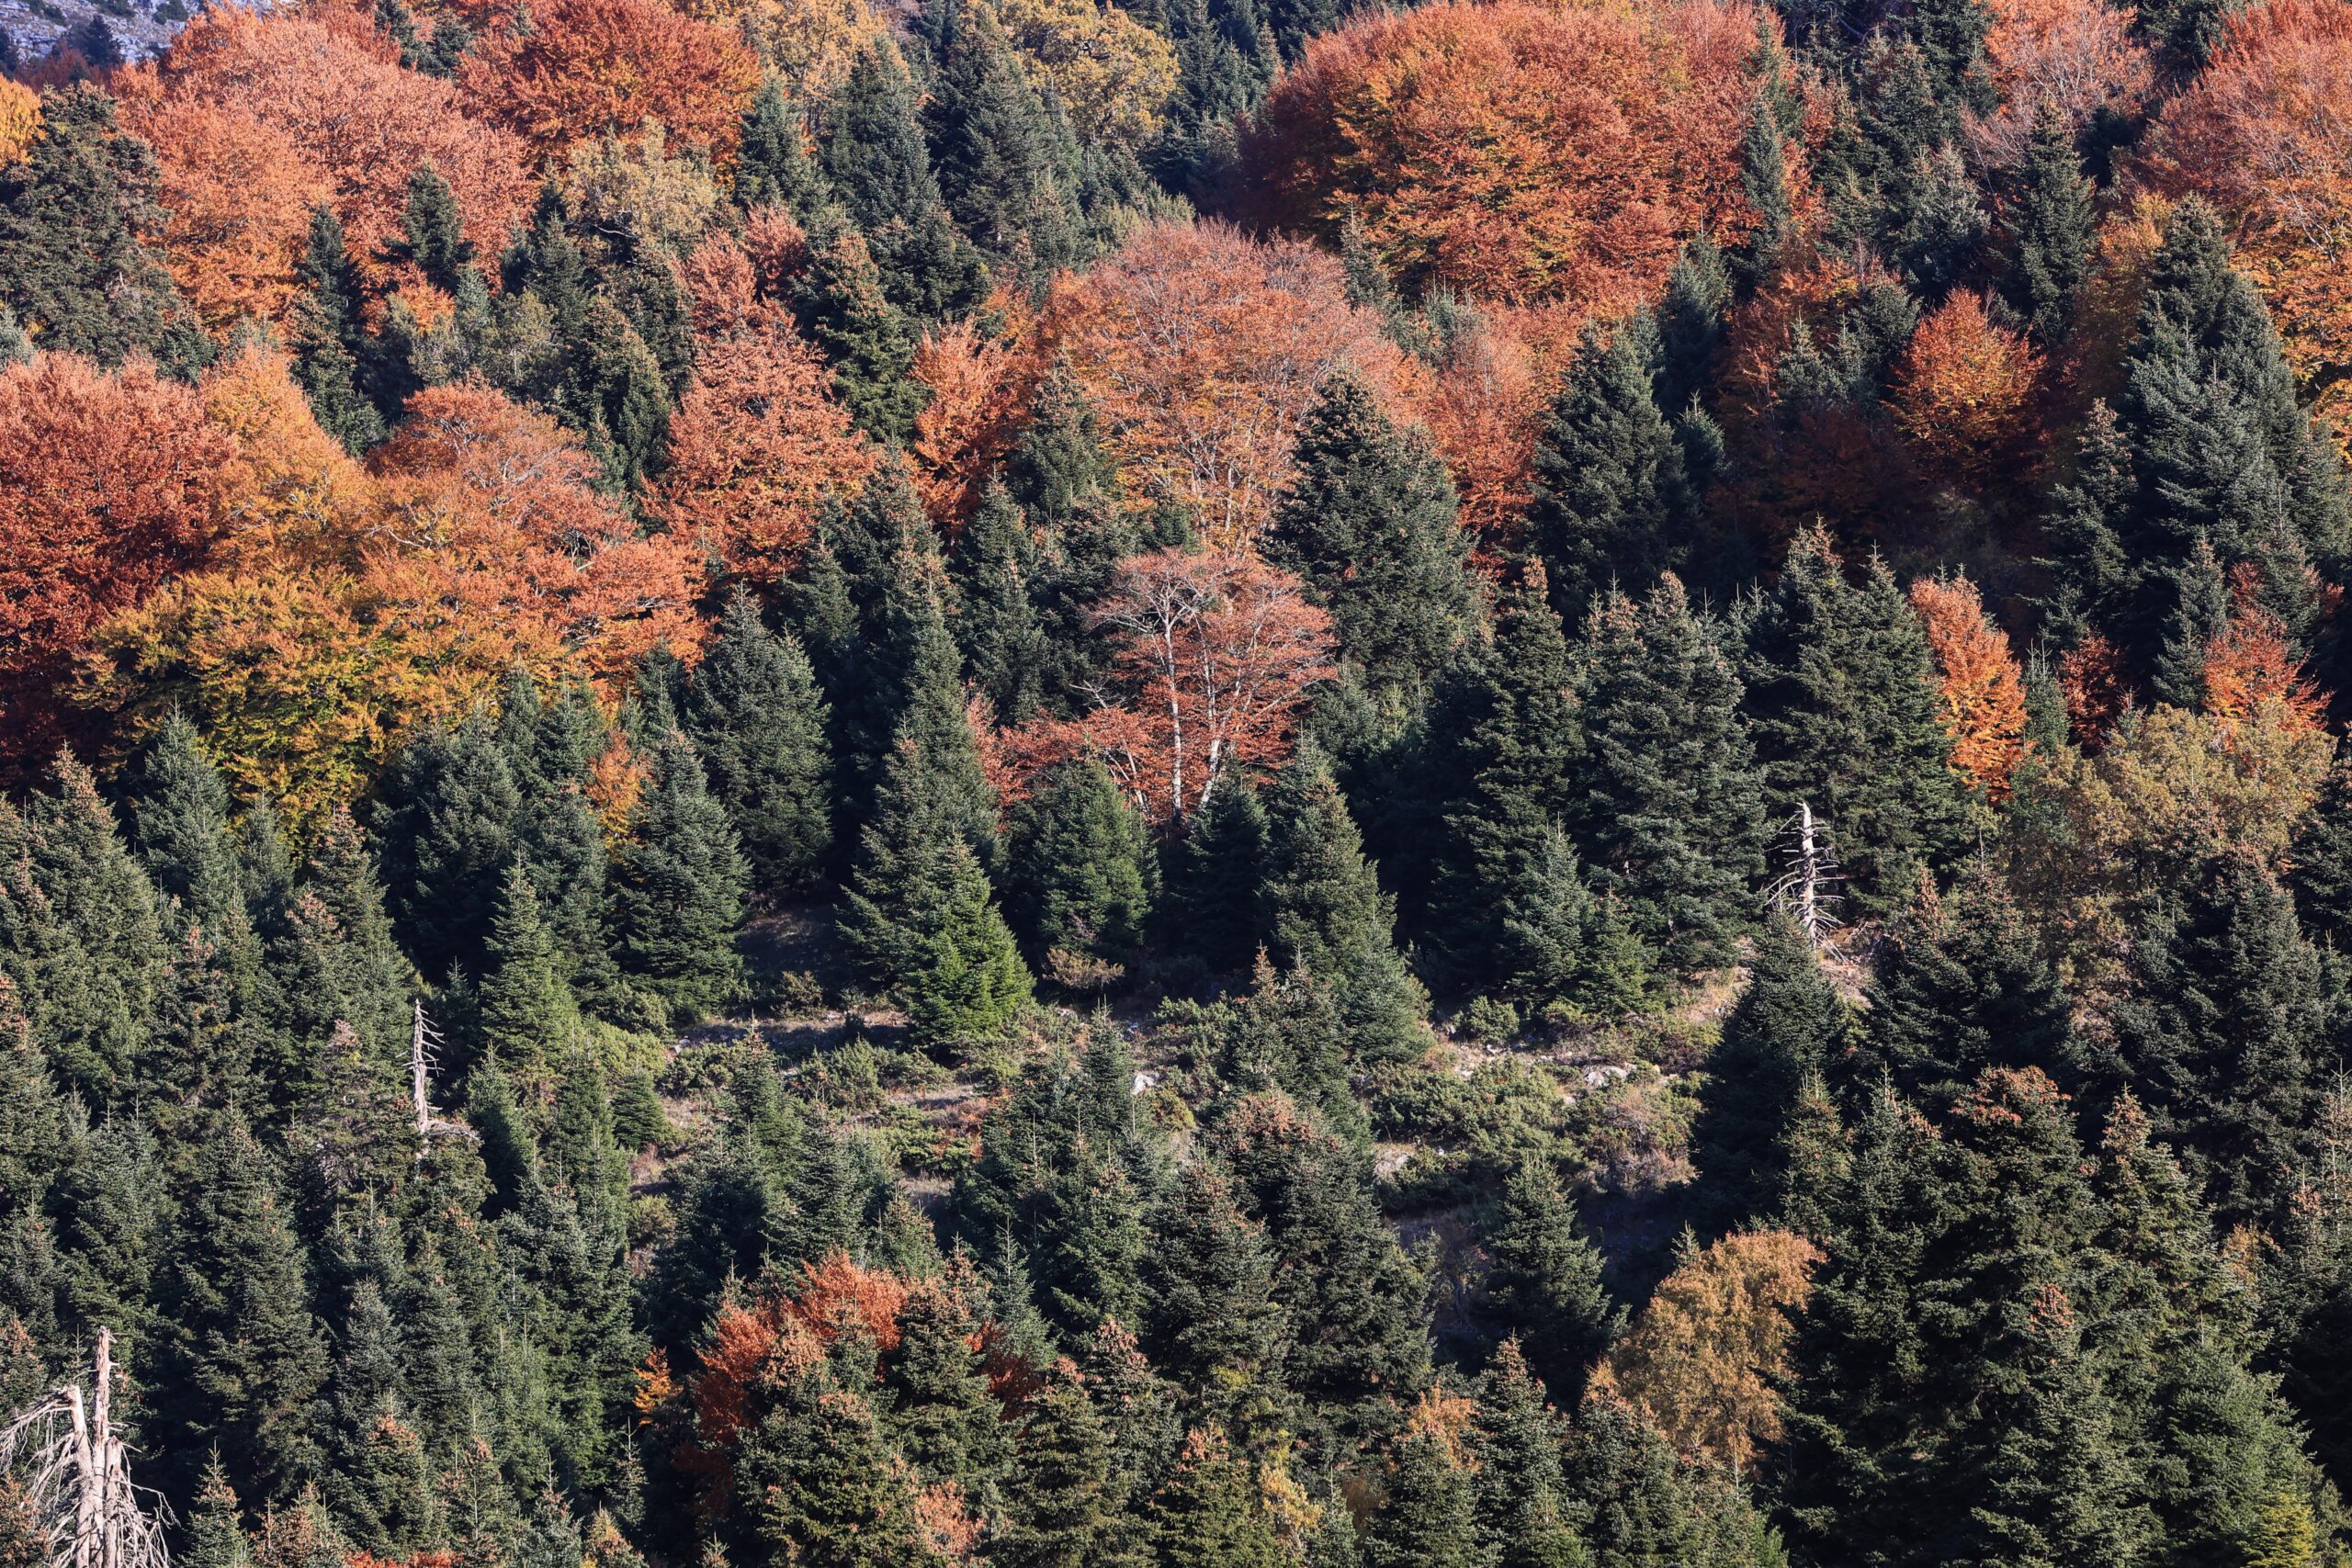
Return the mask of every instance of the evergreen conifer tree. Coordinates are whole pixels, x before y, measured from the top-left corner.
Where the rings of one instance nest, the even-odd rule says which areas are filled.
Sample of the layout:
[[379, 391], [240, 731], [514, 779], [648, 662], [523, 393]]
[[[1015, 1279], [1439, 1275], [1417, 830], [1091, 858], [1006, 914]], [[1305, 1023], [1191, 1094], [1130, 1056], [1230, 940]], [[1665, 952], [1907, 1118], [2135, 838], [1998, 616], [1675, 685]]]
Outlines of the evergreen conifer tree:
[[1015, 1568], [1099, 1568], [1117, 1536], [1119, 1483], [1111, 1472], [1114, 1450], [1104, 1422], [1087, 1397], [1085, 1384], [1075, 1365], [1065, 1358], [1047, 1369], [1042, 1387], [1031, 1398], [1015, 1443], [1014, 1470], [1024, 1481], [1009, 1495], [1007, 1516], [995, 1548], [997, 1560]]
[[1057, 766], [1016, 809], [1007, 860], [1006, 909], [1034, 962], [1043, 964], [1056, 950], [1122, 964], [1139, 948], [1148, 913], [1153, 864], [1144, 824], [1098, 761], [1081, 760]]
[[724, 809], [709, 792], [702, 764], [685, 738], [673, 734], [656, 744], [650, 778], [631, 824], [631, 839], [614, 867], [614, 903], [618, 956], [626, 973], [668, 1007], [673, 1016], [689, 1017], [717, 1010], [733, 991], [741, 973], [733, 940], [741, 920], [746, 867]]
[[1606, 333], [1589, 329], [1539, 437], [1527, 524], [1529, 537], [1548, 575], [1552, 604], [1572, 624], [1612, 583], [1645, 593], [1663, 573], [1682, 570], [1689, 559], [1698, 521], [1677, 444], [1658, 408], [1650, 367], [1634, 332]]
[[2064, 121], [2046, 105], [2036, 119], [2008, 227], [2014, 238], [2015, 253], [2007, 288], [2011, 300], [2042, 343], [2054, 346], [2064, 339], [2075, 300], [2088, 275], [2095, 222], [2090, 189]]
[[987, 695], [999, 723], [1016, 725], [1032, 716], [1037, 707], [1046, 659], [1044, 637], [1031, 595], [1036, 570], [1036, 550], [1023, 516], [1001, 481], [991, 480], [984, 492], [980, 508], [960, 534], [951, 560], [955, 587], [954, 633], [968, 679]]
[[1259, 1486], [1220, 1428], [1211, 1426], [1193, 1429], [1188, 1436], [1172, 1474], [1152, 1501], [1151, 1520], [1156, 1562], [1173, 1568], [1274, 1568], [1289, 1561], [1259, 1500]]
[[385, 434], [384, 415], [368, 395], [372, 367], [362, 312], [361, 283], [340, 221], [331, 208], [323, 204], [314, 209], [298, 274], [304, 288], [297, 301], [291, 338], [293, 378], [303, 390], [321, 428], [356, 455], [375, 445]]
[[1231, 974], [1243, 970], [1272, 935], [1270, 919], [1262, 901], [1270, 849], [1270, 826], [1257, 791], [1237, 778], [1214, 792], [1205, 807], [1193, 817], [1193, 831], [1179, 852], [1182, 861], [1170, 904], [1170, 931], [1181, 933], [1185, 950], [1197, 954], [1213, 973]]
[[1531, 1372], [1517, 1339], [1506, 1339], [1481, 1380], [1476, 1411], [1465, 1438], [1476, 1465], [1475, 1505], [1477, 1539], [1487, 1560], [1499, 1568], [1584, 1568], [1593, 1561], [1577, 1529], [1580, 1509], [1568, 1491], [1563, 1465], [1561, 1423]]
[[1477, 1562], [1473, 1478], [1454, 1458], [1446, 1435], [1424, 1425], [1409, 1426], [1396, 1446], [1385, 1506], [1371, 1519], [1363, 1554], [1365, 1568], [1471, 1568]]
[[741, 846], [753, 887], [772, 897], [807, 886], [820, 874], [831, 850], [830, 790], [832, 761], [826, 733], [831, 713], [816, 688], [813, 671], [797, 642], [767, 630], [752, 600], [740, 592], [723, 612], [718, 638], [695, 674], [684, 717], [710, 776], [712, 791], [725, 807]]
[[956, 0], [933, 0], [937, 87], [924, 107], [936, 175], [956, 222], [995, 268], [1035, 286], [1079, 258], [1080, 221], [1074, 200], [1079, 179], [1074, 145], [1057, 134], [1050, 112], [990, 10]]
[[1586, 1370], [1619, 1330], [1623, 1313], [1613, 1306], [1600, 1279], [1601, 1258], [1583, 1235], [1576, 1212], [1550, 1167], [1540, 1159], [1522, 1160], [1509, 1175], [1485, 1240], [1490, 1261], [1487, 1287], [1499, 1318], [1517, 1334], [1530, 1368], [1561, 1403], [1574, 1402], [1582, 1390]]
[[1379, 410], [1368, 384], [1344, 368], [1327, 381], [1299, 433], [1294, 479], [1275, 513], [1268, 536], [1269, 557], [1304, 578], [1331, 614], [1342, 654], [1364, 670], [1367, 682], [1391, 710], [1426, 687], [1452, 647], [1466, 635], [1477, 612], [1453, 491], [1442, 463], [1419, 432], [1400, 430]]
[[763, 207], [783, 208], [805, 224], [813, 220], [831, 197], [808, 146], [804, 114], [789, 98], [781, 79], [770, 75], [746, 112], [731, 190], [737, 204], [747, 210]]
[[979, 298], [982, 268], [969, 243], [951, 224], [921, 121], [920, 92], [893, 42], [879, 37], [860, 54], [827, 109], [828, 134], [820, 155], [823, 171], [848, 215], [872, 245], [877, 284], [894, 308], [927, 320], [951, 314]]

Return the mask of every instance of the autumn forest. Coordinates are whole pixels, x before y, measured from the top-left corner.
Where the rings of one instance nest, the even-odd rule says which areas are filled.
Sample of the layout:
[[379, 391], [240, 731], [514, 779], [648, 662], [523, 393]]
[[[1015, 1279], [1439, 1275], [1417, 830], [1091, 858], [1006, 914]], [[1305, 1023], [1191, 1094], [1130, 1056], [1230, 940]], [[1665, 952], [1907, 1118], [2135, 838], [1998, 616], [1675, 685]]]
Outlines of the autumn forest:
[[28, 0], [0, 25], [0, 1568], [2352, 1568], [2352, 0]]

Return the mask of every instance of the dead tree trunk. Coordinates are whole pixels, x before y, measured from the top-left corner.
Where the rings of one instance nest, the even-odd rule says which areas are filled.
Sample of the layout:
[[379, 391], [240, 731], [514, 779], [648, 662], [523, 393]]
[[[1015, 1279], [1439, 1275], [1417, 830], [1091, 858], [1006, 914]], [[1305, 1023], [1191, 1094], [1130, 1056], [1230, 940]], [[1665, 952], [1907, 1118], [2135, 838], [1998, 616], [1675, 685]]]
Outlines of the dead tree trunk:
[[28, 1504], [44, 1529], [50, 1568], [170, 1568], [164, 1531], [166, 1511], [161, 1498], [132, 1483], [126, 1449], [112, 1421], [113, 1348], [111, 1331], [102, 1328], [98, 1335], [88, 1392], [77, 1382], [61, 1384], [0, 1430], [0, 1467], [23, 1483]]

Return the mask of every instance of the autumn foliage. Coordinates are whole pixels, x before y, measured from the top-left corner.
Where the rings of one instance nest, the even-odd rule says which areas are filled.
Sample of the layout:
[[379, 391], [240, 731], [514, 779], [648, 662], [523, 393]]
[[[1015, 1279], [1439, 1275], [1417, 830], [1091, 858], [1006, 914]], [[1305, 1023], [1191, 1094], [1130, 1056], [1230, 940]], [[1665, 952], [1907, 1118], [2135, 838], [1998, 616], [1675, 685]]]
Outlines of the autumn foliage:
[[1302, 62], [1277, 83], [1243, 149], [1253, 180], [1248, 206], [1253, 219], [1331, 236], [1352, 212], [1386, 267], [1408, 288], [1446, 288], [1509, 301], [1563, 299], [1606, 311], [1645, 302], [1686, 236], [1705, 230], [1728, 242], [1753, 226], [1738, 189], [1738, 144], [1753, 94], [1747, 65], [1756, 50], [1758, 11], [1736, 0], [1691, 0], [1658, 7], [1447, 3], [1396, 13], [1378, 12], [1312, 43]]
[[1959, 290], [1919, 326], [1896, 370], [1893, 397], [1896, 422], [1924, 466], [1935, 476], [1973, 485], [1986, 482], [2017, 455], [2029, 432], [2030, 406], [2040, 367], [2040, 356], [2018, 332], [1994, 322], [1977, 295]]
[[308, 199], [319, 181], [345, 228], [353, 258], [370, 281], [380, 285], [410, 278], [386, 248], [400, 231], [407, 184], [417, 167], [429, 162], [456, 194], [469, 232], [495, 246], [524, 214], [532, 194], [525, 145], [502, 130], [468, 118], [453, 85], [401, 67], [390, 45], [359, 13], [326, 6], [263, 14], [227, 6], [205, 10], [161, 61], [116, 78], [128, 125], [154, 144], [164, 180], [178, 209], [166, 254], [182, 286], [214, 310], [282, 307], [309, 218]]
[[1330, 372], [1343, 363], [1391, 395], [1407, 373], [1402, 356], [1372, 313], [1348, 305], [1337, 260], [1296, 242], [1255, 243], [1226, 224], [1160, 222], [1140, 228], [1121, 250], [1087, 272], [1057, 280], [1039, 329], [1041, 353], [1067, 355], [1103, 418], [1130, 496], [1141, 505], [1166, 499], [1189, 507], [1204, 535], [1222, 547], [1248, 543], [1261, 530], [1286, 480], [1298, 426]]
[[1939, 685], [1939, 718], [1952, 743], [1951, 764], [1994, 801], [2007, 798], [2011, 776], [2023, 755], [2026, 716], [2022, 676], [2007, 639], [1984, 614], [1977, 586], [1965, 577], [1916, 580], [1910, 587], [1910, 603], [1923, 624], [1935, 661]]
[[2133, 35], [2132, 14], [2098, 0], [1994, 0], [1985, 47], [1987, 73], [2000, 101], [1997, 110], [1970, 126], [1973, 141], [1991, 161], [2007, 166], [2021, 161], [2041, 109], [2053, 109], [2069, 130], [2079, 132], [2103, 111], [2125, 118], [2143, 110], [2154, 86], [2154, 70], [2145, 47]]
[[543, 153], [560, 152], [575, 143], [610, 134], [633, 132], [649, 120], [660, 124], [676, 140], [724, 161], [731, 154], [743, 110], [758, 85], [758, 64], [737, 33], [681, 15], [661, 0], [548, 0], [528, 8], [528, 27], [510, 23], [485, 36], [458, 76], [467, 104], [483, 119], [509, 127]]
[[234, 450], [233, 440], [208, 423], [195, 390], [160, 378], [152, 365], [137, 361], [112, 376], [71, 355], [49, 354], [0, 373], [0, 716], [25, 739], [19, 756], [34, 756], [56, 737], [52, 691], [62, 665], [104, 618], [141, 603], [164, 582], [201, 565], [220, 536], [222, 469]]
[[1781, 1435], [1781, 1403], [1774, 1382], [1785, 1370], [1797, 1316], [1811, 1294], [1810, 1272], [1822, 1255], [1805, 1237], [1786, 1231], [1735, 1232], [1697, 1253], [1662, 1281], [1633, 1329], [1610, 1352], [1603, 1386], [1637, 1407], [1687, 1457], [1744, 1470]]
[[1182, 822], [1201, 807], [1222, 781], [1238, 771], [1272, 766], [1289, 753], [1293, 728], [1310, 686], [1332, 674], [1329, 617], [1303, 597], [1297, 580], [1243, 551], [1216, 550], [1196, 554], [1163, 549], [1127, 561], [1098, 615], [1121, 640], [1116, 665], [1121, 688], [1082, 721], [1042, 724], [1023, 739], [1032, 766], [1085, 750], [1101, 757], [1123, 789], [1155, 820]]

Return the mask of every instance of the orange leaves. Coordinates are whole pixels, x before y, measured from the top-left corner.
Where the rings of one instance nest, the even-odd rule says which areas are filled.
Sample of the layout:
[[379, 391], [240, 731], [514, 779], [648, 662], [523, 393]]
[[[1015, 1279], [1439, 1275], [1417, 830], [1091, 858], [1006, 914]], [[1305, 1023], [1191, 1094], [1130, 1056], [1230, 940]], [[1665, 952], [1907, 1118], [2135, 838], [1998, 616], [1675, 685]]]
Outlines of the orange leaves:
[[1338, 261], [1302, 243], [1255, 243], [1228, 224], [1159, 222], [1139, 228], [1122, 249], [1082, 276], [1057, 279], [1040, 327], [1042, 351], [1067, 354], [1102, 416], [1125, 483], [1137, 502], [1170, 500], [1191, 508], [1203, 536], [1223, 547], [1247, 544], [1261, 530], [1289, 474], [1297, 427], [1332, 368], [1349, 363], [1376, 388], [1392, 393], [1404, 371], [1401, 355], [1372, 314], [1346, 304]]
[[1992, 25], [1985, 42], [1986, 64], [2002, 106], [1988, 118], [1971, 124], [1971, 136], [1996, 166], [2020, 163], [2041, 108], [2056, 109], [2071, 130], [2079, 130], [2104, 108], [2128, 118], [2143, 107], [2154, 84], [2147, 50], [2132, 35], [2132, 15], [2100, 0], [1989, 0]]
[[0, 372], [0, 721], [15, 732], [17, 755], [28, 761], [56, 741], [49, 688], [99, 620], [139, 603], [164, 581], [200, 564], [219, 537], [220, 469], [234, 449], [232, 440], [209, 424], [194, 390], [159, 378], [151, 364], [136, 359], [112, 377], [72, 355], [51, 353]]
[[0, 79], [0, 165], [10, 164], [21, 157], [38, 134], [41, 118], [39, 96], [30, 89], [13, 80]]
[[1092, 750], [1145, 812], [1155, 819], [1182, 821], [1204, 803], [1219, 781], [1237, 770], [1271, 766], [1288, 755], [1293, 722], [1312, 685], [1332, 674], [1330, 622], [1323, 610], [1306, 602], [1297, 580], [1245, 552], [1216, 549], [1193, 556], [1171, 548], [1140, 556], [1125, 563], [1098, 615], [1122, 637], [1116, 665], [1126, 700], [1070, 724], [1045, 723], [1031, 732], [1049, 744], [1030, 749], [1034, 760]]
[[1753, 222], [1738, 195], [1738, 144], [1752, 95], [1744, 68], [1754, 49], [1757, 13], [1744, 5], [1690, 4], [1648, 10], [1600, 6], [1448, 3], [1373, 16], [1311, 43], [1303, 60], [1274, 85], [1244, 151], [1255, 179], [1255, 217], [1331, 234], [1352, 209], [1384, 263], [1410, 288], [1442, 287], [1504, 300], [1567, 299], [1598, 310], [1622, 310], [1645, 301], [1670, 265], [1679, 240], [1703, 228], [1733, 239]]
[[2144, 175], [2168, 194], [2201, 193], [2232, 220], [2238, 262], [2255, 278], [2278, 321], [2291, 366], [2306, 380], [2332, 384], [2352, 362], [2352, 13], [2335, 0], [2275, 0], [2231, 12], [2215, 58], [2191, 88], [2168, 104], [2150, 140]]
[[1016, 299], [999, 299], [1014, 330], [983, 337], [974, 316], [926, 334], [918, 348], [912, 374], [932, 394], [917, 419], [913, 452], [917, 491], [928, 515], [957, 526], [977, 508], [983, 485], [1010, 455], [1043, 371], [1040, 363], [1022, 339], [1028, 325]]
[[1955, 293], [1918, 328], [1895, 371], [1893, 397], [1895, 421], [1924, 465], [1935, 476], [1975, 486], [1985, 482], [2016, 456], [2030, 433], [2028, 414], [2041, 360], [2017, 333], [1993, 323], [1977, 296], [1963, 290]]
[[[526, 209], [532, 190], [522, 144], [504, 131], [467, 119], [451, 84], [401, 68], [365, 16], [332, 7], [260, 14], [228, 6], [206, 10], [188, 25], [163, 61], [117, 76], [129, 127], [154, 142], [165, 188], [212, 217], [190, 234], [195, 242], [235, 218], [240, 172], [261, 161], [273, 137], [280, 168], [257, 194], [273, 205], [249, 218], [245, 234], [256, 247], [274, 236], [275, 247], [241, 259], [226, 276], [208, 279], [204, 268], [223, 253], [198, 245], [185, 256], [166, 246], [175, 274], [200, 299], [279, 299], [302, 242], [302, 230], [283, 228], [283, 208], [311, 170], [322, 174], [355, 260], [372, 283], [394, 282], [399, 272], [383, 249], [400, 231], [407, 182], [418, 164], [430, 161], [455, 191], [469, 234], [486, 252], [494, 251]], [[209, 139], [236, 126], [234, 156]], [[192, 106], [210, 106], [232, 118], [216, 121]]]
[[682, 15], [659, 0], [547, 0], [530, 6], [528, 30], [503, 25], [483, 37], [458, 75], [465, 100], [483, 118], [507, 126], [545, 154], [561, 153], [574, 143], [608, 134], [632, 132], [650, 120], [722, 164], [731, 157], [743, 112], [758, 85], [758, 64], [734, 32]]
[[239, 106], [175, 96], [137, 118], [140, 132], [158, 150], [159, 202], [170, 215], [164, 231], [162, 253], [175, 279], [209, 329], [223, 331], [246, 315], [279, 321], [296, 290], [295, 266], [313, 209], [335, 193], [326, 168], [260, 118]]
[[656, 513], [673, 534], [715, 556], [728, 570], [764, 581], [782, 578], [797, 565], [814, 527], [817, 509], [827, 490], [852, 490], [873, 467], [873, 454], [830, 396], [831, 375], [781, 310], [759, 301], [753, 264], [731, 241], [714, 240], [698, 250], [690, 268], [697, 328], [709, 334], [699, 356], [696, 375], [670, 424], [669, 466], [653, 503]]
[[2266, 709], [2274, 710], [2280, 720], [2314, 733], [2323, 727], [2325, 699], [2305, 675], [2277, 615], [2241, 594], [2223, 630], [2204, 649], [2204, 709], [2227, 735]]
[[1921, 618], [1939, 673], [1941, 724], [1953, 741], [1951, 765], [1996, 802], [2007, 796], [2011, 775], [2023, 756], [2026, 714], [2022, 676], [2004, 635], [1986, 618], [1975, 583], [1961, 578], [1917, 579], [1910, 587], [1910, 603]]

